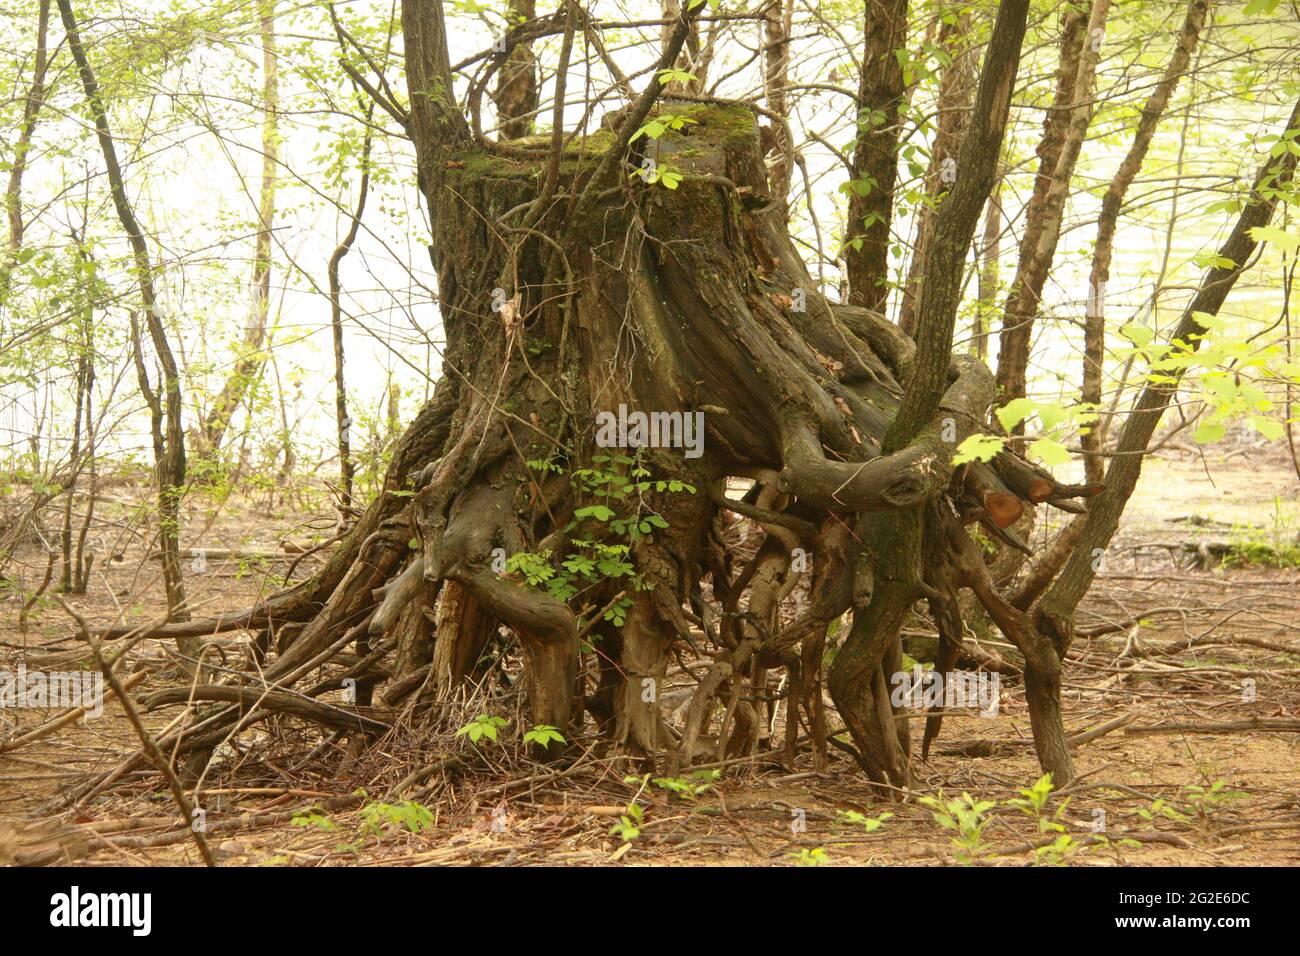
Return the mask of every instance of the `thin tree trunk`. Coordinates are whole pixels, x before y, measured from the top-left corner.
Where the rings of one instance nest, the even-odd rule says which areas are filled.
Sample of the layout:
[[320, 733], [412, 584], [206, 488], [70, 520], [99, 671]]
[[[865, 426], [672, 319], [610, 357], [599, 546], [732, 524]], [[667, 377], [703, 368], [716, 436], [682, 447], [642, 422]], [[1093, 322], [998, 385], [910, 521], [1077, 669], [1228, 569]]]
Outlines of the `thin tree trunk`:
[[990, 328], [989, 318], [995, 306], [998, 290], [1000, 258], [1000, 244], [1003, 222], [1001, 201], [1003, 178], [999, 177], [990, 195], [985, 214], [985, 224], [980, 254], [981, 264], [978, 281], [978, 305], [972, 325], [972, 353], [982, 360], [987, 360]]
[[162, 400], [149, 389], [137, 325], [133, 345], [142, 388], [152, 412], [159, 505], [159, 539], [170, 620], [188, 620], [179, 556], [179, 508], [186, 470], [180, 377], [155, 294], [152, 266], [144, 236], [131, 207], [99, 88], [83, 48], [70, 0], [57, 0], [71, 55], [76, 63], [106, 165], [113, 202], [132, 249], [137, 281], [140, 287], [145, 324], [163, 373]]
[[906, 88], [897, 50], [906, 49], [908, 0], [868, 0], [864, 21], [864, 46], [857, 105], [857, 139], [852, 161], [845, 256], [851, 301], [877, 312], [883, 311], [888, 295], [888, 265], [894, 186], [896, 178], [899, 139]]
[[[78, 331], [76, 366], [76, 391], [72, 443], [69, 456], [67, 487], [61, 535], [62, 559], [60, 590], [66, 594], [76, 591], [82, 575], [79, 560], [74, 567], [73, 526], [73, 508], [83, 463], [82, 446], [83, 417], [89, 426], [89, 395], [93, 373], [90, 350], [90, 338], [93, 325], [94, 305], [88, 298], [81, 317], [81, 327]], [[86, 256], [84, 246], [78, 244], [78, 258], [84, 263]]]
[[[947, 383], [964, 264], [982, 209], [994, 184], [1026, 27], [1029, 0], [1002, 0], [986, 53], [975, 100], [975, 114], [983, 118], [964, 138], [958, 158], [958, 176], [936, 222], [930, 247], [926, 252], [930, 279], [923, 285], [918, 306], [916, 349], [907, 386], [896, 415], [885, 433], [882, 450], [885, 455], [907, 446], [930, 423], [942, 400]], [[881, 668], [896, 648], [902, 623], [912, 604], [925, 593], [922, 569], [926, 505], [883, 512], [868, 519], [868, 549], [875, 553], [876, 581], [868, 604], [855, 610], [852, 627], [828, 674], [829, 691], [858, 748], [863, 769], [876, 784], [909, 787], [911, 779], [907, 753], [901, 750]]]
[[[1171, 96], [1188, 66], [1209, 8], [1209, 0], [1191, 0], [1172, 55], [1163, 75], [1144, 107], [1132, 144], [1111, 181], [1103, 198], [1090, 274], [1088, 302], [1085, 318], [1085, 338], [1081, 400], [1100, 408], [1105, 354], [1105, 288], [1109, 277], [1115, 233], [1122, 204], [1127, 191], [1141, 169], [1148, 150]], [[1086, 480], [1090, 483], [1099, 483], [1104, 475], [1104, 462], [1100, 455], [1102, 431], [1098, 425], [1080, 436], [1085, 453]]]
[[98, 478], [96, 447], [96, 431], [92, 415], [94, 375], [94, 347], [93, 328], [87, 331], [86, 349], [89, 355], [87, 379], [85, 393], [85, 429], [86, 453], [89, 469], [89, 490], [86, 496], [86, 511], [80, 528], [74, 553], [74, 570], [72, 594], [86, 594], [94, 553], [86, 554], [87, 537], [94, 518]]
[[48, 66], [47, 44], [50, 0], [40, 0], [38, 15], [32, 81], [24, 100], [23, 115], [16, 143], [5, 195], [5, 205], [8, 223], [8, 243], [6, 260], [0, 267], [0, 301], [4, 300], [8, 292], [14, 260], [22, 246], [24, 229], [22, 202], [22, 181], [28, 165], [28, 156], [36, 123], [45, 93], [45, 83]]
[[902, 296], [898, 324], [909, 335], [914, 331], [916, 302], [926, 269], [923, 251], [927, 248], [941, 198], [955, 180], [957, 150], [966, 127], [977, 76], [978, 61], [974, 50], [970, 48], [971, 15], [966, 12], [953, 19], [944, 21], [939, 31], [937, 46], [948, 53], [952, 58], [941, 79], [936, 110], [937, 116], [930, 164], [925, 176], [926, 196], [919, 207], [914, 250]]
[[390, 379], [387, 390], [387, 403], [386, 408], [387, 432], [383, 443], [387, 444], [396, 441], [400, 436], [401, 431], [400, 422], [400, 386], [397, 382]]
[[[1003, 314], [997, 374], [1000, 401], [1005, 402], [1025, 395], [1034, 320], [1040, 308], [1042, 292], [1053, 263], [1065, 206], [1077, 161], [1093, 112], [1093, 88], [1110, 0], [1093, 0], [1090, 15], [1082, 4], [1071, 2], [1066, 6], [1055, 97], [1048, 112], [1038, 150], [1040, 161], [1034, 190], [1026, 210], [1026, 225], [1020, 248], [1020, 259]], [[1016, 432], [1023, 433], [1023, 425], [1017, 425]]]
[[768, 108], [783, 120], [772, 125], [776, 155], [768, 164], [768, 174], [772, 199], [784, 222], [789, 220], [789, 197], [794, 166], [794, 147], [790, 140], [788, 86], [793, 0], [773, 0], [764, 10], [764, 93]]
[[280, 158], [278, 59], [276, 32], [276, 0], [259, 0], [259, 25], [263, 57], [263, 115], [261, 145], [262, 163], [257, 232], [255, 240], [254, 265], [251, 283], [252, 300], [248, 321], [234, 366], [200, 428], [204, 449], [210, 453], [219, 449], [233, 416], [244, 401], [265, 359], [263, 348], [267, 334], [273, 251], [272, 234], [275, 212], [275, 198]]
[[[498, 136], [503, 140], [515, 139], [527, 136], [533, 132], [535, 116], [539, 103], [539, 95], [536, 58], [529, 41], [514, 44], [498, 72], [497, 86], [491, 95], [497, 109]], [[532, 20], [536, 14], [535, 0], [509, 0], [507, 18], [510, 27]]]
[[[1186, 367], [1178, 366], [1163, 371], [1161, 380], [1145, 384], [1118, 437], [1115, 454], [1107, 470], [1104, 491], [1092, 501], [1078, 543], [1064, 569], [1042, 599], [1035, 615], [1035, 625], [1053, 639], [1062, 658], [1072, 639], [1074, 611], [1091, 586], [1096, 573], [1096, 557], [1104, 553], [1117, 529], [1122, 513], [1135, 488], [1152, 435], [1177, 390]], [[1193, 352], [1199, 349], [1205, 329], [1197, 315], [1216, 316], [1259, 245], [1251, 230], [1269, 225], [1280, 199], [1295, 180], [1297, 157], [1287, 149], [1279, 157], [1267, 159], [1259, 169], [1245, 207], [1216, 258], [1224, 263], [1208, 270], [1168, 340]], [[1300, 105], [1298, 101], [1282, 133], [1300, 129]]]
[[335, 400], [340, 468], [340, 499], [345, 521], [349, 521], [352, 505], [354, 466], [351, 453], [350, 430], [351, 422], [348, 411], [344, 372], [344, 345], [341, 300], [340, 266], [357, 238], [368, 196], [370, 180], [370, 156], [372, 137], [368, 129], [365, 135], [361, 156], [361, 176], [356, 204], [347, 233], [331, 255], [328, 266], [328, 278], [335, 365]]

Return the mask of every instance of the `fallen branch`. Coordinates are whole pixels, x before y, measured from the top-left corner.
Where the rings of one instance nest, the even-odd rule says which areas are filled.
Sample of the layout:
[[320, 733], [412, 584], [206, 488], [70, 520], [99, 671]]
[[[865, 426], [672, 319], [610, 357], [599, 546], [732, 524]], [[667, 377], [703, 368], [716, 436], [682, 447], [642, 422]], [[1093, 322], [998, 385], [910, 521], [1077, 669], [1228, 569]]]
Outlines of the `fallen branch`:
[[148, 711], [171, 704], [185, 704], [199, 700], [238, 704], [245, 713], [255, 707], [277, 713], [284, 713], [337, 729], [381, 733], [387, 732], [391, 726], [377, 715], [384, 712], [371, 708], [348, 709], [314, 700], [289, 692], [256, 687], [240, 687], [225, 685], [199, 685], [194, 687], [184, 686], [164, 689], [148, 696], [141, 701]]
[[[193, 806], [171, 765], [145, 727], [123, 686], [102, 654], [100, 642], [94, 635], [85, 619], [60, 597], [59, 604], [77, 623], [82, 637], [90, 646], [96, 662], [109, 685], [118, 698], [149, 759], [167, 779], [171, 792], [184, 821], [189, 825], [194, 819]], [[190, 831], [204, 861], [210, 867], [218, 866], [203, 832], [191, 826]]]
[[[7, 753], [46, 737], [62, 728], [78, 720], [87, 713], [87, 707], [79, 707], [70, 710], [42, 724], [20, 736], [0, 741], [0, 753]], [[141, 670], [127, 678], [121, 685], [123, 691], [132, 690], [150, 673], [146, 670]]]
[[1186, 722], [1172, 721], [1126, 728], [1125, 733], [1131, 735], [1138, 735], [1172, 733], [1227, 733], [1256, 731], [1271, 732], [1300, 733], [1300, 720], [1288, 719], [1250, 718], [1245, 720], [1217, 722]]

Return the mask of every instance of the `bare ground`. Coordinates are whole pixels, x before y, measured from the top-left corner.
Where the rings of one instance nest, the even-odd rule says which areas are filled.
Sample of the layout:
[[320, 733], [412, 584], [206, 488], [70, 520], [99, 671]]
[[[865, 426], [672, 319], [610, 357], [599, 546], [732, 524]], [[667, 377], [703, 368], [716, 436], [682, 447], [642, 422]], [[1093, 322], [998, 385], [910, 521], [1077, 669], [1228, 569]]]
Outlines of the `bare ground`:
[[[555, 768], [530, 763], [519, 744], [519, 695], [498, 682], [466, 693], [429, 720], [396, 715], [394, 733], [364, 750], [300, 720], [276, 717], [218, 751], [199, 792], [209, 839], [223, 863], [246, 865], [587, 863], [592, 865], [943, 864], [973, 859], [977, 865], [1015, 866], [1063, 861], [1073, 865], [1296, 865], [1300, 860], [1300, 577], [1295, 567], [1187, 568], [1196, 555], [1184, 542], [1292, 541], [1300, 521], [1291, 464], [1228, 451], [1205, 462], [1195, 455], [1151, 461], [1080, 626], [1117, 625], [1109, 634], [1077, 641], [1067, 670], [1066, 723], [1072, 734], [1106, 731], [1076, 744], [1077, 780], [1057, 821], [1073, 840], [1056, 853], [1035, 851], [1062, 835], [1007, 802], [1038, 778], [1022, 691], [1013, 678], [1004, 679], [998, 716], [949, 716], [929, 762], [916, 764], [917, 793], [996, 802], [969, 855], [916, 799], [893, 803], [872, 799], [849, 759], [833, 750], [827, 772], [818, 773], [806, 748], [786, 767], [779, 751], [732, 761], [693, 800], [671, 791], [685, 782], [630, 781], [627, 760], [605, 757], [594, 735], [572, 740], [577, 758]], [[30, 861], [157, 865], [196, 864], [198, 855], [158, 774], [137, 772], [94, 799], [70, 803], [69, 790], [136, 752], [139, 743], [111, 694], [101, 718], [78, 720], [13, 750], [13, 740], [59, 717], [63, 710], [0, 710], [0, 863]], [[163, 605], [156, 563], [146, 560], [131, 492], [102, 505], [94, 539], [102, 555], [88, 595], [70, 601], [95, 624], [153, 619]], [[281, 541], [328, 537], [327, 521], [313, 520], [306, 504], [269, 516], [251, 501], [192, 507], [186, 527], [208, 529], [191, 545], [274, 553]], [[48, 600], [33, 606], [25, 632], [17, 627], [21, 598], [0, 602], [0, 669], [85, 667], [86, 655], [67, 616]], [[286, 559], [210, 560], [188, 583], [192, 601], [204, 616], [249, 605], [286, 572]], [[168, 647], [147, 641], [137, 645], [125, 670], [149, 669], [135, 695], [177, 682]], [[497, 743], [472, 744], [454, 731], [484, 709], [512, 720]], [[433, 822], [410, 833], [379, 807], [408, 799], [428, 808]], [[633, 800], [645, 809], [634, 840], [610, 834]], [[144, 718], [155, 733], [182, 713], [171, 706]], [[45, 562], [33, 548], [22, 584], [38, 584]], [[517, 678], [517, 664], [506, 657], [498, 671]], [[298, 564], [295, 580], [313, 568], [314, 555]], [[872, 831], [852, 813], [882, 820]], [[242, 637], [223, 650], [237, 659]], [[782, 739], [781, 708], [773, 740]]]

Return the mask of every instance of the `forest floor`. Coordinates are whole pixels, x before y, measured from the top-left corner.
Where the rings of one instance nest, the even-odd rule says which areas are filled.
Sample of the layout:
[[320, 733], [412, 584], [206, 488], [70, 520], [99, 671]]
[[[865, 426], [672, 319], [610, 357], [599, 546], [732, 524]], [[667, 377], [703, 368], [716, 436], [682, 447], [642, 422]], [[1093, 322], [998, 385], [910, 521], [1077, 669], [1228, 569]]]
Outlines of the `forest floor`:
[[[604, 756], [594, 734], [572, 740], [577, 757], [553, 768], [530, 762], [519, 744], [519, 693], [498, 687], [467, 692], [428, 721], [395, 714], [393, 733], [364, 750], [296, 718], [274, 717], [218, 750], [198, 792], [209, 840], [222, 863], [236, 865], [463, 864], [724, 865], [856, 864], [1097, 865], [1295, 865], [1300, 863], [1300, 571], [1296, 567], [1222, 566], [1209, 545], [1232, 555], [1293, 552], [1300, 517], [1291, 462], [1227, 449], [1208, 456], [1170, 454], [1149, 462], [1119, 538], [1081, 615], [1079, 626], [1122, 625], [1105, 636], [1075, 641], [1066, 671], [1065, 714], [1070, 734], [1099, 731], [1074, 745], [1078, 779], [1046, 815], [1061, 831], [1009, 803], [1039, 778], [1022, 690], [1015, 677], [1003, 678], [997, 716], [949, 715], [928, 762], [915, 761], [916, 790], [951, 801], [966, 793], [985, 803], [986, 826], [962, 849], [917, 800], [890, 803], [872, 797], [848, 757], [834, 749], [822, 773], [807, 748], [783, 766], [781, 707], [772, 738], [778, 749], [723, 764], [716, 778], [629, 779], [629, 764]], [[166, 786], [153, 771], [130, 773], [91, 800], [70, 801], [72, 789], [130, 757], [140, 746], [114, 697], [108, 693], [101, 718], [76, 720], [17, 748], [12, 741], [62, 715], [63, 710], [0, 710], [0, 864], [18, 861], [177, 865], [199, 862], [189, 829], [180, 826]], [[197, 613], [205, 616], [250, 605], [288, 565], [274, 554], [281, 540], [326, 533], [310, 516], [281, 512], [270, 517], [253, 501], [231, 501], [219, 509], [193, 504], [185, 526], [206, 531], [188, 544], [253, 552], [254, 557], [209, 560], [186, 581]], [[69, 601], [94, 624], [149, 621], [163, 606], [156, 565], [141, 551], [136, 503], [147, 493], [126, 491], [100, 505], [94, 540], [101, 555], [89, 593]], [[18, 628], [20, 598], [0, 601], [0, 670], [85, 668], [87, 657], [68, 616], [51, 600], [33, 606], [25, 631]], [[133, 696], [178, 682], [167, 648], [147, 640], [135, 646], [125, 671], [148, 670]], [[485, 709], [510, 719], [498, 743], [472, 744], [454, 731]], [[634, 840], [610, 834], [634, 799], [644, 810]], [[144, 716], [155, 734], [183, 713], [172, 706]], [[26, 574], [39, 580], [45, 562], [33, 548]], [[414, 800], [433, 815], [424, 821], [399, 805]], [[222, 650], [238, 660], [246, 637], [235, 637]], [[295, 580], [311, 570], [315, 555], [298, 565]]]

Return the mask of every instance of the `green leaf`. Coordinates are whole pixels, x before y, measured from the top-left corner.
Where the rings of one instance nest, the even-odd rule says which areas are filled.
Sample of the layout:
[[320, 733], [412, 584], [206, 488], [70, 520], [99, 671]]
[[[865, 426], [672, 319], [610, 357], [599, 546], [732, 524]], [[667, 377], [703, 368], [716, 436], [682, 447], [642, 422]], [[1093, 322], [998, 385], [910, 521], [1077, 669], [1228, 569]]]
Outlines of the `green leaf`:
[[1249, 419], [1255, 429], [1268, 440], [1277, 440], [1283, 437], [1285, 433], [1285, 428], [1281, 423], [1271, 418], [1251, 415]]
[[1142, 348], [1149, 344], [1154, 338], [1154, 331], [1146, 326], [1134, 321], [1125, 324], [1119, 329], [1120, 333], [1137, 347]]
[[695, 75], [687, 71], [674, 68], [667, 68], [659, 71], [658, 74], [659, 81], [664, 85], [674, 82], [686, 83], [697, 79]]
[[1199, 444], [1211, 443], [1222, 439], [1226, 433], [1226, 425], [1221, 422], [1207, 421], [1199, 422], [1194, 434], [1194, 441]]
[[997, 409], [995, 414], [1005, 429], [1010, 430], [1030, 416], [1038, 408], [1036, 403], [1026, 398], [1016, 398], [1009, 402], [1001, 408]]
[[1245, 16], [1266, 15], [1270, 15], [1274, 13], [1281, 0], [1249, 0], [1244, 9]]
[[565, 738], [555, 726], [540, 724], [526, 732], [523, 739], [525, 743], [537, 744], [544, 747], [548, 746], [551, 742], [566, 743]]
[[1036, 440], [1028, 446], [1028, 453], [1049, 466], [1060, 466], [1070, 463], [1070, 454], [1066, 447], [1053, 439], [1044, 437]]
[[1249, 230], [1253, 239], [1262, 243], [1271, 243], [1286, 252], [1293, 253], [1300, 247], [1300, 236], [1291, 234], [1277, 227], [1267, 226], [1254, 227]]
[[1225, 329], [1227, 324], [1225, 320], [1206, 312], [1197, 311], [1192, 313], [1192, 317], [1202, 329], [1221, 332]]
[[1002, 450], [1005, 440], [998, 436], [982, 434], [976, 434], [968, 437], [959, 444], [954, 454], [952, 461], [954, 466], [973, 461], [990, 461]]
[[1061, 406], [1053, 403], [1038, 405], [1038, 416], [1043, 429], [1050, 431], [1063, 422], [1069, 417], [1069, 411]]

